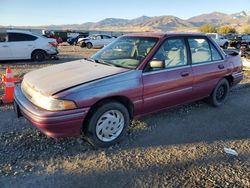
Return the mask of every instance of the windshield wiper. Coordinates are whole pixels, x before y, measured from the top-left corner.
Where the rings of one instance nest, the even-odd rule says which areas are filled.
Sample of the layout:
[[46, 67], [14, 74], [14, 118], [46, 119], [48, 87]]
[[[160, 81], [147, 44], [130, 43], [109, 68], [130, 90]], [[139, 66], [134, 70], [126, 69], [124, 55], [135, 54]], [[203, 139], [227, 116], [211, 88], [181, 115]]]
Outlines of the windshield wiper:
[[125, 67], [117, 64], [110, 63], [113, 65], [111, 66], [120, 67], [124, 68]]
[[105, 61], [101, 59], [94, 59], [95, 62], [98, 63], [110, 66], [114, 66], [112, 63]]
[[133, 68], [135, 67], [125, 67], [121, 65], [116, 64], [106, 61], [105, 61], [101, 59], [97, 59], [85, 58], [85, 59], [93, 62], [102, 64], [115, 67], [128, 68], [130, 69]]
[[84, 58], [84, 60], [91, 61], [91, 62], [95, 62], [95, 60], [91, 58]]

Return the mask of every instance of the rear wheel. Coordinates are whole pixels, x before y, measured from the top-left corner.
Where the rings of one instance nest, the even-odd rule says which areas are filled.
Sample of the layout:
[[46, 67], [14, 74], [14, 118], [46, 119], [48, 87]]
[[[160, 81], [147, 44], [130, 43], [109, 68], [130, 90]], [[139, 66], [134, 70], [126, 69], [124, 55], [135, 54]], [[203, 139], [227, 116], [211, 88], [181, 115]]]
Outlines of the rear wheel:
[[81, 41], [80, 46], [82, 48], [86, 47], [86, 45], [83, 41], [82, 43]]
[[92, 43], [88, 42], [86, 45], [87, 48], [90, 49], [93, 47]]
[[87, 136], [87, 140], [95, 147], [107, 147], [113, 145], [117, 143], [121, 140], [125, 133], [130, 121], [128, 109], [125, 106], [118, 102], [113, 101], [109, 101], [97, 107], [96, 108], [91, 115], [86, 124], [85, 135]]
[[45, 60], [47, 56], [46, 52], [45, 52], [41, 50], [39, 50], [35, 51], [32, 55], [32, 60], [35, 61], [44, 61]]
[[209, 103], [214, 106], [217, 107], [218, 107], [224, 104], [226, 101], [228, 97], [229, 91], [230, 89], [228, 80], [224, 78], [225, 79], [220, 80], [218, 84], [217, 84], [210, 97], [209, 98]]

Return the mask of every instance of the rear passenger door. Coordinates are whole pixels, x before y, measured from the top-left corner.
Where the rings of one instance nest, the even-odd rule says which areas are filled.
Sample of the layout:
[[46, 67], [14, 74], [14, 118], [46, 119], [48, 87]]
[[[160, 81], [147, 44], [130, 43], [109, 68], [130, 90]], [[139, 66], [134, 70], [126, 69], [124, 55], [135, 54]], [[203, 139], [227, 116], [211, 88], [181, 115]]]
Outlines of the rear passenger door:
[[209, 40], [205, 37], [204, 38], [200, 37], [191, 37], [193, 38], [188, 38], [189, 47], [190, 47], [191, 56], [193, 73], [194, 73], [194, 78], [193, 95], [194, 99], [200, 99], [209, 96], [212, 92], [219, 80], [225, 76], [227, 72], [227, 65], [224, 60], [223, 57], [215, 45]]
[[31, 58], [31, 54], [35, 46], [35, 40], [38, 38], [32, 35], [21, 33], [9, 33], [8, 35], [8, 39], [9, 43], [8, 43], [10, 47], [12, 55], [13, 55], [13, 59], [29, 59]]
[[191, 66], [188, 60], [188, 55], [185, 40], [182, 38], [172, 38], [166, 40], [158, 50], [154, 56], [152, 60], [163, 61], [164, 63], [164, 67], [157, 69], [149, 69], [144, 72], [142, 77], [144, 86], [143, 92], [144, 106], [144, 113], [148, 113], [186, 102], [192, 100], [193, 75]]

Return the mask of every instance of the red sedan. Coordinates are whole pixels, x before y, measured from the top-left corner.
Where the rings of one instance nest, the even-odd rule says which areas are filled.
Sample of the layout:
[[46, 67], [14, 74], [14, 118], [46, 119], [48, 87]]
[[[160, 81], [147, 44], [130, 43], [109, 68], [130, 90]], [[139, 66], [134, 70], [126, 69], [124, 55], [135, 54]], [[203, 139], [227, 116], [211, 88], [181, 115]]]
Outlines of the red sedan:
[[105, 147], [117, 143], [124, 136], [132, 118], [148, 114], [174, 106], [206, 98], [213, 106], [218, 107], [226, 102], [230, 88], [241, 81], [243, 77], [241, 60], [238, 54], [232, 51], [225, 52], [207, 36], [200, 34], [170, 33], [145, 33], [141, 34], [132, 34], [120, 37], [88, 59], [80, 60], [48, 67], [28, 73], [24, 77], [22, 84], [15, 89], [15, 111], [26, 118], [47, 135], [53, 137], [78, 136], [83, 133], [94, 146]]

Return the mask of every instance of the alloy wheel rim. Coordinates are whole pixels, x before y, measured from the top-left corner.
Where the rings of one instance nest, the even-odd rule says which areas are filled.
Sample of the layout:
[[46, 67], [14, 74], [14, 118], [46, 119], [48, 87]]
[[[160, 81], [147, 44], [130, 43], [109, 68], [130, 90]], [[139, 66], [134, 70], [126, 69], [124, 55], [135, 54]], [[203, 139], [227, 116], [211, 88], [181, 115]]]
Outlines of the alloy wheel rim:
[[121, 133], [124, 127], [125, 122], [123, 114], [120, 111], [116, 110], [110, 110], [101, 115], [97, 122], [96, 127], [96, 134], [99, 139], [104, 142], [110, 142], [116, 139]]
[[221, 102], [225, 99], [226, 93], [226, 88], [224, 86], [220, 86], [217, 91], [216, 93], [216, 97], [217, 101]]
[[42, 54], [37, 54], [36, 57], [37, 60], [39, 60], [44, 57], [43, 56]]

